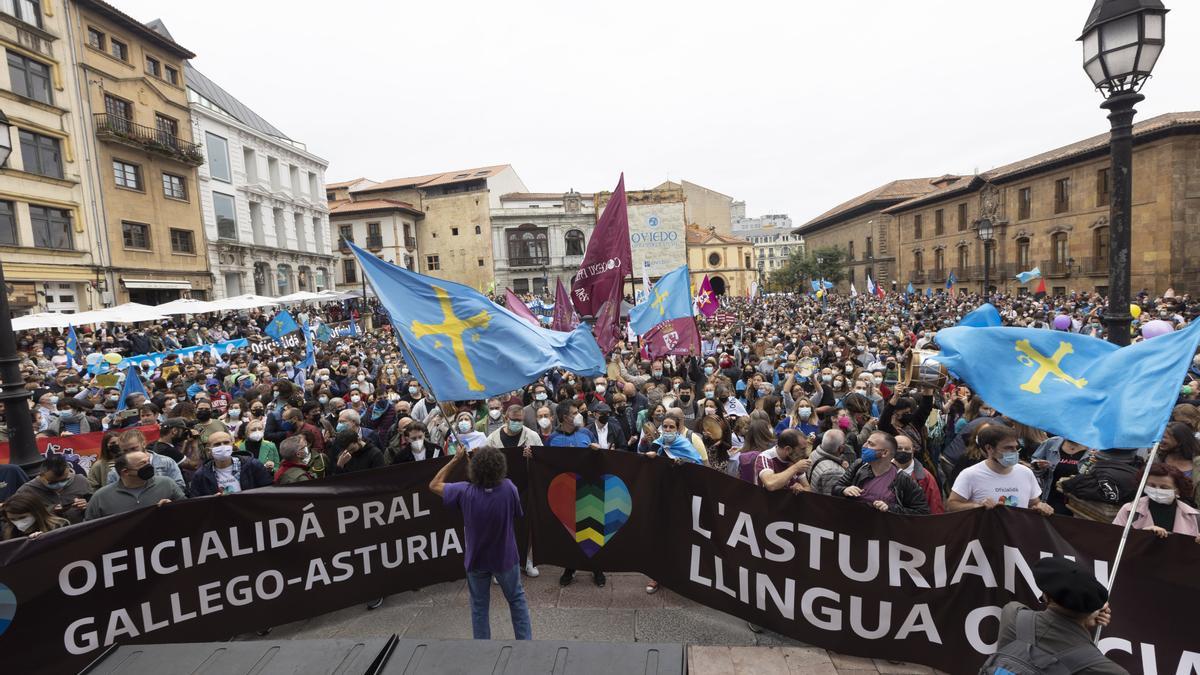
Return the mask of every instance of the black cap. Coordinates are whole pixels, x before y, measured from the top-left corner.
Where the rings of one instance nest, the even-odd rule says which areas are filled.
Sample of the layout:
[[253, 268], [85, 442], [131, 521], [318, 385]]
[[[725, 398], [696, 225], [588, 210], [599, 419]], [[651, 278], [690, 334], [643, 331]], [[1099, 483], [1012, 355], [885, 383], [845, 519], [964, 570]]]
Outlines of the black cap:
[[597, 402], [590, 407], [590, 411], [594, 413], [610, 413], [611, 409], [606, 403], [602, 402]]
[[1035, 582], [1045, 595], [1059, 605], [1070, 610], [1083, 613], [1090, 613], [1101, 609], [1108, 600], [1108, 589], [1095, 577], [1093, 572], [1081, 564], [1065, 558], [1050, 557], [1039, 560], [1032, 568]]
[[160, 429], [185, 429], [189, 427], [187, 420], [180, 417], [172, 417], [164, 420], [160, 425]]

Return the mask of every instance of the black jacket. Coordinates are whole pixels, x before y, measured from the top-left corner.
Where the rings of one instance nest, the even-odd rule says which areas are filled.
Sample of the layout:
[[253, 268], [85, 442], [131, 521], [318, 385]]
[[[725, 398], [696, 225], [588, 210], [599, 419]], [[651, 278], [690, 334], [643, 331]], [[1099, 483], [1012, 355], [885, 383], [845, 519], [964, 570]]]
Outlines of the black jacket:
[[[618, 450], [626, 450], [628, 443], [621, 424], [614, 418], [611, 415], [607, 422], [607, 441], [609, 449]], [[586, 426], [598, 439], [598, 432], [597, 430], [598, 422], [594, 421]]]
[[[260, 487], [265, 487], [273, 484], [273, 478], [270, 472], [260, 463], [256, 459], [252, 459], [243, 454], [235, 454], [235, 470], [241, 490], [248, 490]], [[211, 459], [197, 470], [191, 480], [189, 494], [194, 497], [213, 495], [217, 494], [218, 484], [215, 468]]]
[[1139, 480], [1143, 461], [1133, 452], [1117, 452], [1109, 451], [1101, 454], [1099, 459], [1087, 473], [1081, 474], [1063, 483], [1063, 491], [1076, 498], [1116, 505], [1130, 502], [1135, 494]]
[[[922, 488], [916, 481], [907, 474], [898, 470], [891, 487], [897, 505], [888, 509], [890, 513], [917, 515], [930, 515], [930, 510]], [[844, 490], [851, 486], [863, 487], [874, 475], [869, 463], [859, 460], [850, 466], [834, 486], [831, 493], [834, 496], [844, 497]]]

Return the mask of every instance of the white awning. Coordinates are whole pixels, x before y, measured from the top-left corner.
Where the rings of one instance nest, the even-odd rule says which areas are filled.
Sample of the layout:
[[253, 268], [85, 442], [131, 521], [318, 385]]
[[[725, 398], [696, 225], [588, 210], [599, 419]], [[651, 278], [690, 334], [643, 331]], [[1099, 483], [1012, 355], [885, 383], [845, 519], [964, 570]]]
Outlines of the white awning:
[[126, 288], [135, 289], [166, 289], [189, 290], [193, 288], [191, 282], [182, 280], [162, 280], [140, 279], [122, 279], [121, 282]]

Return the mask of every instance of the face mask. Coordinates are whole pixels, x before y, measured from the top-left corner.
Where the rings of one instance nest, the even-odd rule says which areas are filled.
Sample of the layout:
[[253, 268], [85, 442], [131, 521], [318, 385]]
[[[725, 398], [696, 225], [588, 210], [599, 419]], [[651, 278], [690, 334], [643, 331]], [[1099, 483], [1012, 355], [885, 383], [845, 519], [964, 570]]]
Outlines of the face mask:
[[838, 419], [837, 423], [839, 428], [844, 431], [848, 430], [851, 425], [851, 420], [847, 417], [843, 417]]
[[909, 452], [897, 451], [895, 455], [895, 459], [899, 464], [903, 465], [907, 465], [912, 461], [913, 457], [913, 453]]
[[56, 491], [61, 490], [67, 487], [72, 481], [70, 478], [64, 480], [53, 482], [47, 483], [47, 486], [52, 490]]
[[264, 436], [264, 431], [258, 430], [260, 431], [253, 431], [248, 433], [248, 439], [255, 442], [261, 442]]
[[811, 416], [813, 410], [809, 407], [802, 407], [797, 410], [799, 417], [803, 420], [808, 420]]
[[573, 419], [574, 426], [578, 428], [584, 426], [584, 418], [582, 414], [576, 413]]
[[196, 410], [196, 418], [200, 421], [208, 421], [211, 419], [212, 413], [210, 409]]
[[883, 377], [874, 377], [873, 380], [874, 384], [877, 386], [881, 385], [883, 381]]
[[830, 383], [832, 379], [832, 375], [825, 374], [821, 376], [821, 378], [824, 383]]
[[507, 429], [511, 434], [515, 434], [521, 431], [523, 424], [521, 421], [517, 421], [509, 420], [507, 423]]
[[420, 389], [417, 387], [409, 387], [408, 389], [408, 393], [412, 396], [416, 397]]
[[459, 433], [469, 433], [472, 429], [472, 424], [466, 420], [462, 420], [457, 423], [457, 428]]
[[878, 460], [879, 458], [878, 452], [873, 448], [863, 447], [861, 457], [864, 463], [872, 463]]
[[501, 415], [501, 411], [498, 409], [489, 409], [488, 416], [493, 420], [498, 420]]
[[318, 400], [321, 405], [323, 405], [327, 404], [329, 400], [329, 396], [321, 396], [317, 398], [319, 399]]
[[537, 421], [538, 426], [544, 430], [549, 428], [551, 424], [551, 420], [548, 418], [539, 418]]
[[540, 402], [547, 400], [547, 394], [544, 392], [539, 392], [534, 395], [535, 400]]
[[602, 426], [607, 424], [609, 418], [609, 414], [604, 413], [597, 415], [596, 420], [598, 424]]
[[214, 459], [225, 461], [231, 458], [233, 453], [233, 447], [230, 445], [221, 445], [219, 446], [215, 446], [211, 448], [211, 453]]
[[137, 477], [142, 480], [148, 480], [155, 476], [154, 466], [150, 463], [147, 464], [138, 469], [136, 473]]
[[10, 521], [19, 531], [24, 532], [28, 531], [35, 523], [35, 518], [31, 515], [27, 515], [22, 517], [14, 519]]
[[229, 414], [230, 418], [240, 418], [241, 410], [236, 408], [234, 409], [230, 409]]
[[705, 366], [704, 371], [706, 376], [710, 376], [714, 374], [714, 368], [711, 366]]
[[416, 451], [421, 451], [424, 446], [424, 440], [422, 437], [421, 439], [411, 440], [409, 444], [411, 449], [415, 452]]
[[595, 394], [603, 396], [606, 392], [606, 386], [600, 385], [595, 387]]
[[51, 406], [56, 406], [59, 401], [59, 397], [57, 396], [51, 396], [49, 400]]
[[113, 402], [115, 403], [119, 401], [120, 397], [119, 395], [109, 395], [107, 398], [108, 401]]
[[845, 373], [849, 374], [853, 372], [853, 367], [851, 366], [847, 366], [843, 369]]
[[334, 430], [339, 433], [348, 429], [348, 424], [345, 422], [338, 422]]
[[652, 372], [654, 378], [661, 378], [663, 374], [663, 370], [656, 370]]
[[713, 391], [705, 391], [704, 394], [705, 398], [711, 400], [715, 398], [715, 392]]
[[352, 395], [350, 399], [352, 403], [357, 403], [361, 401], [361, 396], [357, 395]]
[[704, 412], [705, 416], [716, 416], [717, 414], [717, 410], [713, 408], [706, 408]]
[[867, 392], [866, 389], [860, 388], [855, 388], [855, 393], [865, 396]]
[[677, 440], [678, 436], [678, 432], [663, 432], [662, 439], [663, 445], [671, 445]]
[[393, 368], [389, 368], [387, 369], [386, 370], [387, 374], [392, 375], [395, 373], [395, 369]]
[[1018, 451], [1002, 453], [998, 460], [997, 460], [1002, 466], [1009, 467], [1015, 466], [1019, 461], [1020, 456]]
[[1145, 490], [1146, 495], [1154, 502], [1165, 505], [1173, 503], [1177, 497], [1177, 491], [1173, 489], [1158, 488], [1147, 486]]
[[653, 417], [654, 421], [660, 425], [664, 418], [665, 420], [665, 414], [654, 414]]

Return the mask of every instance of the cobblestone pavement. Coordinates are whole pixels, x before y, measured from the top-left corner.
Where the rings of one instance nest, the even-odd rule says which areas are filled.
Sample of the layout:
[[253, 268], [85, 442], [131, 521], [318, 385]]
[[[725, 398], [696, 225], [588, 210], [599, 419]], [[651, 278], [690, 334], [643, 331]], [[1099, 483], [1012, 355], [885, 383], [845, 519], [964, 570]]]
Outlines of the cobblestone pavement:
[[[605, 588], [596, 587], [589, 572], [578, 573], [574, 583], [564, 588], [558, 584], [561, 568], [542, 564], [539, 578], [523, 578], [531, 613], [534, 639], [630, 642], [686, 643], [689, 647], [689, 671], [696, 675], [740, 674], [767, 675], [803, 675], [932, 674], [940, 672], [925, 666], [838, 655], [765, 630], [756, 634], [749, 629], [745, 621], [697, 604], [663, 588], [653, 595], [645, 594], [646, 576], [633, 573], [610, 573]], [[458, 580], [387, 597], [381, 608], [369, 611], [362, 605], [273, 628], [270, 639], [313, 639], [383, 637], [394, 633], [402, 637], [471, 639], [467, 584]], [[497, 586], [493, 586], [491, 619], [493, 636], [497, 639], [513, 639], [506, 603]]]

